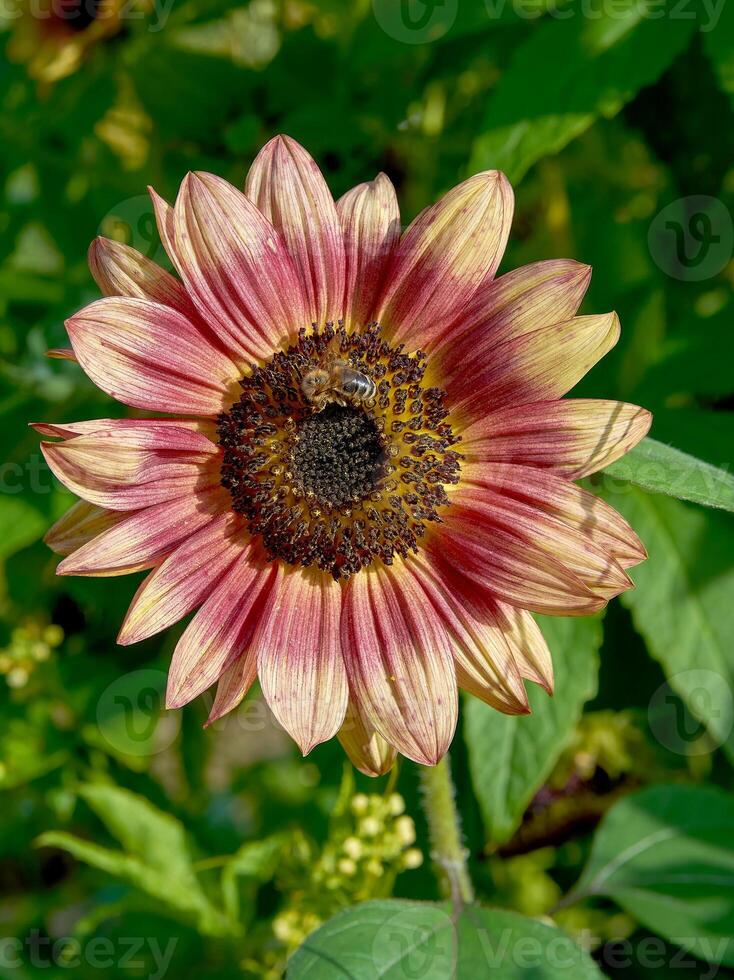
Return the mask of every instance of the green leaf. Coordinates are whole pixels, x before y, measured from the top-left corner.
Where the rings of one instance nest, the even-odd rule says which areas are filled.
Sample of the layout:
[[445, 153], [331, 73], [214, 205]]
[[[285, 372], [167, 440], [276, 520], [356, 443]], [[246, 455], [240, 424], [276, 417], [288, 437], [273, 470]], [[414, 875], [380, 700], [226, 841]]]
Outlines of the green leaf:
[[[539, 158], [556, 153], [591, 126], [598, 117], [612, 118], [641, 88], [654, 82], [686, 45], [696, 25], [696, 20], [672, 16], [669, 10], [656, 11], [666, 26], [646, 15], [645, 5], [633, 0], [619, 0], [610, 8], [600, 8], [598, 17], [588, 18], [569, 8], [562, 19], [555, 17], [540, 25], [518, 51], [488, 104], [482, 133], [475, 142], [470, 170], [490, 168], [502, 169], [516, 183]], [[666, 7], [671, 7], [675, 0], [668, 0]]]
[[731, 832], [734, 825], [734, 797], [714, 788], [677, 785], [652, 787], [623, 799], [610, 810], [597, 831], [589, 861], [570, 900], [590, 895], [608, 895], [648, 928], [711, 963], [734, 965], [734, 845]]
[[445, 980], [449, 977], [470, 980], [490, 975], [501, 980], [518, 980], [531, 976], [536, 980], [567, 980], [570, 974], [576, 980], [597, 980], [601, 974], [586, 954], [567, 936], [556, 928], [508, 911], [472, 907], [464, 909], [455, 926], [450, 914], [439, 906], [416, 902], [386, 900], [369, 902], [349, 908], [333, 918], [308, 938], [289, 961], [288, 980], [341, 980], [346, 976], [358, 980], [405, 980], [419, 976], [424, 980]]
[[528, 804], [551, 770], [569, 739], [587, 701], [596, 694], [598, 674], [598, 651], [603, 637], [599, 618], [560, 618], [538, 617], [553, 656], [556, 694], [552, 698], [534, 684], [529, 687], [529, 696], [532, 713], [526, 716], [506, 716], [473, 698], [466, 702], [465, 731], [471, 775], [489, 840], [495, 843], [507, 841], [517, 827]]
[[47, 522], [45, 517], [37, 510], [25, 501], [17, 498], [9, 498], [6, 494], [0, 503], [0, 559], [7, 558], [36, 541], [46, 530]]
[[734, 511], [734, 476], [724, 470], [650, 438], [646, 438], [622, 458], [605, 469], [604, 474], [634, 484], [654, 493], [659, 493], [711, 507]]
[[[734, 568], [730, 559], [734, 549], [734, 524], [728, 515], [698, 510], [660, 495], [650, 495], [630, 486], [627, 493], [604, 493], [605, 498], [628, 519], [640, 536], [649, 552], [649, 559], [630, 572], [637, 588], [622, 595], [621, 602], [631, 610], [635, 627], [644, 638], [652, 655], [661, 663], [671, 688], [683, 699], [694, 718], [707, 727], [715, 744], [722, 745], [734, 760], [734, 723], [731, 692], [734, 688], [734, 603]], [[682, 754], [708, 748], [694, 733], [681, 731], [656, 732], [667, 747]]]
[[59, 846], [86, 863], [120, 878], [158, 900], [172, 910], [194, 918], [200, 931], [209, 935], [229, 935], [236, 932], [236, 926], [210, 902], [194, 872], [183, 826], [174, 817], [159, 810], [142, 797], [120, 787], [104, 784], [85, 784], [77, 791], [105, 824], [110, 833], [120, 841], [125, 850], [118, 851], [103, 847], [61, 832], [47, 832], [37, 839], [38, 846]]
[[284, 835], [275, 835], [262, 840], [247, 842], [235, 853], [225, 866], [222, 875], [222, 890], [225, 909], [230, 917], [235, 920], [239, 917], [238, 878], [249, 878], [258, 881], [266, 881], [273, 876], [287, 840]]

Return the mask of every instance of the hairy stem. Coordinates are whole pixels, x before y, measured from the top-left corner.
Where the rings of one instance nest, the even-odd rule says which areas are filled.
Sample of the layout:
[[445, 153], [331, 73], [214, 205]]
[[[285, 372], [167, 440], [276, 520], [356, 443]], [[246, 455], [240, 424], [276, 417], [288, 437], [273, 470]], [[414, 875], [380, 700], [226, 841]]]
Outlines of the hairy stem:
[[451, 775], [449, 757], [445, 756], [435, 767], [419, 767], [424, 809], [428, 823], [432, 849], [431, 857], [440, 870], [445, 891], [457, 910], [474, 900], [474, 892], [467, 865], [467, 852], [462, 840], [460, 819], [455, 802], [455, 790]]

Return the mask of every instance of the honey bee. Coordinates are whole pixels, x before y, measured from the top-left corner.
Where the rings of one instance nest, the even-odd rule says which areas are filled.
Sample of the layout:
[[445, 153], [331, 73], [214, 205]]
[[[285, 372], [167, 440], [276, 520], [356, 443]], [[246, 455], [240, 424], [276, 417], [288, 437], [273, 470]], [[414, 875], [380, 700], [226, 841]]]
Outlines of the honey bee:
[[374, 380], [355, 369], [345, 360], [335, 359], [323, 366], [311, 370], [304, 375], [301, 382], [302, 391], [307, 400], [316, 406], [317, 411], [321, 411], [329, 402], [340, 406], [370, 404], [376, 395], [377, 389]]

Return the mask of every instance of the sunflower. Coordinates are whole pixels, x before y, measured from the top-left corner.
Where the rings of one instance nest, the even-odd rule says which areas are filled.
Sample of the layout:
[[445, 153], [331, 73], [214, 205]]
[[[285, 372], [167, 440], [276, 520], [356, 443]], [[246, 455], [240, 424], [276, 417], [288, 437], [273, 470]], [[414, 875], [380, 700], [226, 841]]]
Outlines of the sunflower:
[[567, 260], [539, 262], [495, 278], [510, 229], [514, 198], [507, 178], [494, 170], [474, 175], [420, 214], [402, 235], [395, 191], [385, 174], [352, 190], [335, 203], [313, 158], [291, 138], [277, 137], [263, 148], [249, 172], [243, 193], [212, 173], [188, 174], [172, 207], [151, 190], [160, 234], [178, 279], [125, 245], [98, 238], [90, 249], [91, 272], [105, 295], [66, 322], [75, 358], [96, 385], [126, 405], [168, 417], [36, 425], [43, 434], [61, 438], [42, 447], [56, 477], [82, 499], [47, 534], [48, 545], [61, 554], [60, 575], [112, 576], [149, 569], [122, 624], [119, 643], [139, 642], [198, 609], [176, 645], [169, 676], [167, 705], [180, 708], [216, 683], [210, 723], [239, 705], [257, 677], [272, 713], [305, 752], [336, 734], [357, 768], [376, 776], [391, 767], [396, 751], [420, 763], [435, 764], [447, 750], [457, 722], [457, 688], [464, 688], [504, 713], [528, 713], [525, 679], [552, 691], [552, 658], [532, 614], [591, 614], [632, 584], [625, 570], [646, 557], [638, 537], [612, 508], [572, 482], [612, 462], [638, 442], [650, 426], [648, 411], [615, 401], [562, 398], [619, 338], [617, 315], [576, 316], [590, 278], [589, 267]]

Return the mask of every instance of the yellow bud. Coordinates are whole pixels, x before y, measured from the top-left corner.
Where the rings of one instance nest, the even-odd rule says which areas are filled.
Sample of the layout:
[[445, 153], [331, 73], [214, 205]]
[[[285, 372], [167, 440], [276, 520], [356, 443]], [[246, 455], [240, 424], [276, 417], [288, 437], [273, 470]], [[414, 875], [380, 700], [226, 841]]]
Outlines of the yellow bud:
[[383, 828], [383, 824], [377, 817], [371, 816], [366, 816], [360, 823], [360, 831], [366, 836], [373, 837], [380, 833]]
[[29, 676], [28, 671], [22, 667], [15, 667], [7, 675], [7, 684], [12, 688], [21, 688], [27, 683]]
[[392, 793], [387, 801], [389, 813], [394, 816], [400, 816], [405, 810], [405, 802], [402, 796], [398, 793]]
[[404, 816], [395, 821], [395, 832], [400, 840], [405, 845], [409, 845], [415, 842], [416, 837], [415, 826], [411, 817]]
[[351, 836], [346, 838], [343, 844], [343, 850], [348, 856], [354, 860], [358, 860], [362, 856], [364, 849], [361, 841], [358, 838]]
[[416, 848], [411, 848], [406, 850], [402, 857], [402, 862], [405, 869], [414, 869], [420, 867], [423, 862], [423, 855], [421, 851]]
[[351, 809], [355, 815], [360, 815], [366, 812], [369, 806], [369, 800], [366, 794], [360, 793], [354, 796], [351, 802]]
[[357, 866], [355, 862], [349, 858], [343, 858], [338, 862], [337, 866], [340, 873], [348, 877], [353, 876], [357, 870]]

